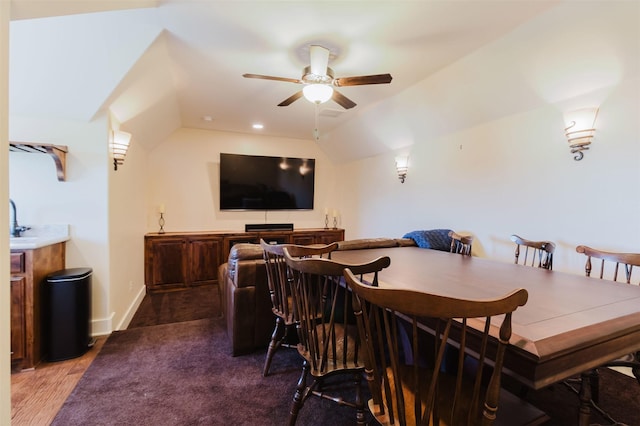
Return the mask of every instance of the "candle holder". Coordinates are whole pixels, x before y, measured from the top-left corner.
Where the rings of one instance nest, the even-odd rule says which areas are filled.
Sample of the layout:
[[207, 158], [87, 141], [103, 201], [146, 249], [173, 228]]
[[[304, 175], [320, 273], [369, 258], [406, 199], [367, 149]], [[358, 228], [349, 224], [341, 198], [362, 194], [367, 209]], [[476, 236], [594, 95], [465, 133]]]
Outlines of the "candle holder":
[[333, 219], [333, 229], [337, 229], [337, 216], [334, 216]]
[[328, 214], [325, 214], [324, 225], [324, 229], [328, 229], [328, 225], [329, 221]]
[[164, 234], [165, 232], [164, 228], [165, 220], [163, 216], [163, 213], [160, 213], [159, 222], [158, 221], [160, 228], [158, 232], [160, 234]]

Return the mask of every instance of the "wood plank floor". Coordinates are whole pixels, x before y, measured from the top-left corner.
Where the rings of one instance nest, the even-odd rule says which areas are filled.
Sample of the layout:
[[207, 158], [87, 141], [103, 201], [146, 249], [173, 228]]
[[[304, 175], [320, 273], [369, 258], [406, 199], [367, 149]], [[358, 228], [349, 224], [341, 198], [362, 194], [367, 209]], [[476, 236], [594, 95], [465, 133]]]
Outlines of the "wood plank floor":
[[34, 369], [19, 372], [11, 374], [12, 426], [49, 426], [57, 413], [84, 373], [101, 349], [108, 336], [97, 337], [95, 345], [87, 353], [80, 357], [68, 360], [55, 362], [43, 362]]

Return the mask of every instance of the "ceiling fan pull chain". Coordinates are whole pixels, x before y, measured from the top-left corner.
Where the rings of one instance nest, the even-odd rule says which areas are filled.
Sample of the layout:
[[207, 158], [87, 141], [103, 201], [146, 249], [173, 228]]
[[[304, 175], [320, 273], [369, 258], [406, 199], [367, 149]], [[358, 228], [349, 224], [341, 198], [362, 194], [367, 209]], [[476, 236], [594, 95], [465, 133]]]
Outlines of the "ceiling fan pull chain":
[[319, 110], [320, 104], [316, 102], [315, 107], [315, 127], [313, 133], [314, 138], [316, 142], [319, 142]]

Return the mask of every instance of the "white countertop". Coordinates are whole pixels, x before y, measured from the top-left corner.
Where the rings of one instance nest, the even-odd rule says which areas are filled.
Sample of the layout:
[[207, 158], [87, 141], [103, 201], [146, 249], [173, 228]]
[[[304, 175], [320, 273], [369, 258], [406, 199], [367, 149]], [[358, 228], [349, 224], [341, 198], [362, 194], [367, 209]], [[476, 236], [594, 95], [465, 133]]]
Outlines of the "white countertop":
[[24, 232], [21, 237], [10, 237], [10, 250], [22, 250], [35, 249], [49, 245], [67, 241], [70, 239], [69, 232], [69, 225], [44, 225], [40, 226], [34, 226], [30, 229]]

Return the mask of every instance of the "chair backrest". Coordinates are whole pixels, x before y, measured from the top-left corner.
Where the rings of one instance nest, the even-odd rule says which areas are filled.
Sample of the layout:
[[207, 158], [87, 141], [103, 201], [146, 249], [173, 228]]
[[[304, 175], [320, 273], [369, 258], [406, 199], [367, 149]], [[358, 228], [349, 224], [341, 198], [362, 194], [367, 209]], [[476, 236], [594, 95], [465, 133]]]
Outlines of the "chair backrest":
[[[520, 258], [522, 261], [522, 265], [532, 266], [551, 270], [553, 266], [553, 255], [556, 245], [550, 241], [533, 241], [525, 239], [517, 235], [511, 235], [511, 240], [516, 243], [515, 256], [515, 264], [519, 264]], [[521, 258], [521, 246], [524, 247], [524, 256]]]
[[464, 255], [471, 256], [472, 244], [475, 237], [468, 235], [460, 235], [454, 231], [450, 231], [448, 235], [451, 239], [450, 252]]
[[309, 371], [313, 376], [318, 377], [340, 370], [364, 369], [364, 365], [359, 348], [359, 340], [351, 303], [351, 294], [344, 285], [343, 272], [346, 267], [350, 268], [361, 277], [366, 277], [371, 285], [378, 285], [378, 272], [390, 265], [389, 257], [381, 257], [363, 264], [345, 264], [322, 258], [300, 258], [301, 249], [287, 246], [284, 250], [286, 262], [292, 276], [292, 293], [296, 316], [299, 340], [298, 351], [309, 364]]
[[[608, 252], [591, 248], [583, 245], [576, 246], [576, 251], [587, 256], [585, 267], [585, 272], [586, 276], [591, 276], [592, 268], [592, 258], [600, 260], [599, 275], [599, 279], [606, 279], [618, 281], [618, 273], [621, 265], [624, 272], [624, 279], [628, 284], [632, 283], [632, 274], [634, 266], [640, 267], [640, 253], [622, 253]], [[620, 274], [621, 278], [622, 281], [622, 274]], [[638, 283], [640, 284], [640, 279]]]
[[[382, 425], [439, 425], [441, 420], [444, 424], [492, 424], [497, 408], [504, 354], [511, 335], [511, 313], [526, 303], [529, 294], [523, 289], [515, 290], [501, 298], [479, 301], [458, 299], [402, 289], [373, 287], [364, 284], [349, 270], [345, 270], [345, 279], [353, 294], [353, 307], [367, 361], [365, 369], [372, 397], [368, 404], [371, 412]], [[443, 362], [452, 351], [447, 339], [452, 339], [460, 345], [455, 365], [451, 366]], [[505, 315], [494, 319], [496, 325], [490, 325], [491, 317]]]
[[[282, 318], [287, 325], [293, 322], [293, 315], [292, 306], [290, 302], [290, 285], [284, 253], [284, 248], [294, 246], [291, 244], [270, 244], [261, 239], [260, 244], [263, 250], [269, 290], [274, 314]], [[332, 251], [337, 249], [337, 243], [333, 243], [328, 245], [308, 247], [304, 246], [300, 246], [305, 257], [312, 256], [329, 256]]]

